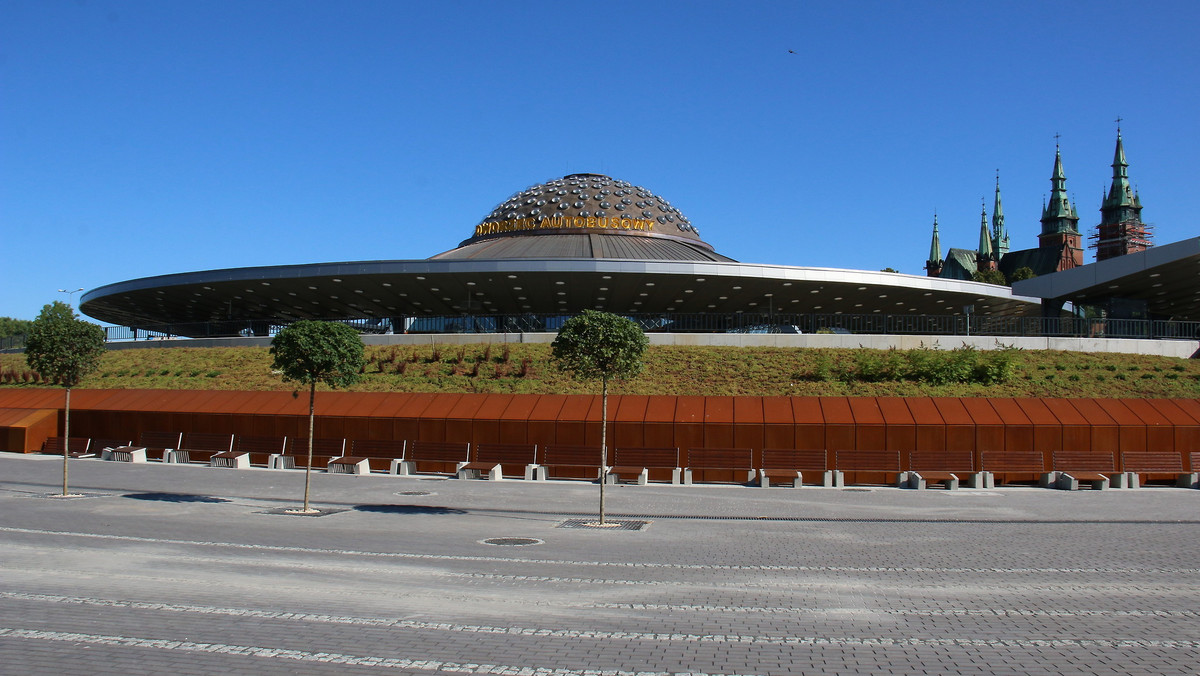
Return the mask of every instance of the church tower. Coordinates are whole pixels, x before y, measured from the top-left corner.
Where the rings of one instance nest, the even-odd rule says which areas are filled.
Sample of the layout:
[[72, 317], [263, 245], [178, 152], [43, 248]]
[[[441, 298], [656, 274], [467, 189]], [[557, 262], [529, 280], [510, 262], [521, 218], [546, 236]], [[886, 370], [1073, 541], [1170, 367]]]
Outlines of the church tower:
[[1102, 216], [1101, 222], [1097, 227], [1097, 232], [1093, 237], [1097, 261], [1145, 250], [1152, 246], [1150, 228], [1140, 220], [1142, 207], [1138, 194], [1131, 188], [1128, 178], [1128, 168], [1119, 126], [1114, 157], [1112, 183], [1100, 209]]
[[1008, 234], [1004, 224], [1004, 219], [999, 182], [999, 171], [997, 170], [994, 205], [992, 217], [993, 252], [998, 263], [1010, 250], [1010, 243]]
[[1044, 207], [1041, 222], [1042, 227], [1039, 236], [1039, 248], [1061, 248], [1061, 255], [1055, 270], [1063, 270], [1083, 265], [1081, 236], [1078, 230], [1078, 217], [1075, 207], [1071, 204], [1065, 189], [1065, 174], [1063, 168], [1060, 149], [1056, 146], [1056, 155], [1052, 177], [1052, 189], [1049, 201]]
[[939, 236], [937, 218], [935, 213], [933, 224], [933, 230], [930, 253], [925, 265], [928, 277], [940, 277], [943, 268], [944, 260], [942, 257]]

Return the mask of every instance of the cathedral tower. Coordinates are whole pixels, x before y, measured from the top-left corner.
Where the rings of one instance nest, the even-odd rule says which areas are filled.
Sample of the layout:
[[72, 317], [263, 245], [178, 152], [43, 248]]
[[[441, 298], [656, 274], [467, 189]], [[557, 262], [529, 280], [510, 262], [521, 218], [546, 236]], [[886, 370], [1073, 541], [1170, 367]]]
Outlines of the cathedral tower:
[[1095, 241], [1096, 261], [1145, 250], [1152, 245], [1149, 227], [1141, 221], [1142, 206], [1137, 192], [1131, 188], [1128, 177], [1128, 168], [1119, 126], [1118, 128], [1111, 186], [1100, 210], [1102, 215], [1101, 223], [1097, 227], [1097, 233], [1090, 238]]
[[1063, 168], [1060, 149], [1056, 145], [1056, 154], [1052, 179], [1052, 189], [1049, 201], [1044, 207], [1041, 222], [1042, 227], [1039, 236], [1039, 248], [1061, 248], [1060, 258], [1055, 270], [1064, 270], [1082, 265], [1083, 261], [1081, 242], [1081, 236], [1078, 230], [1078, 217], [1075, 207], [1071, 204], [1065, 189], [1065, 174]]

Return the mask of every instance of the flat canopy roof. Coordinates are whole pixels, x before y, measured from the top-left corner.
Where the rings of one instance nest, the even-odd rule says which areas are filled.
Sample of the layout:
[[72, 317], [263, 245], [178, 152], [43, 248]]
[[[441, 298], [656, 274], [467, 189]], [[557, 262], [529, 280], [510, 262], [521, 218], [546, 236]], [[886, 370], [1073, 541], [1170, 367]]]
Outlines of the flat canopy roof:
[[478, 314], [573, 314], [587, 307], [619, 313], [724, 313], [745, 312], [883, 314], [957, 314], [968, 304], [976, 314], [1038, 314], [1038, 299], [1013, 295], [1010, 288], [974, 282], [882, 272], [716, 262], [557, 258], [553, 259], [431, 260], [374, 261], [238, 268], [184, 273], [129, 280], [91, 290], [81, 298], [81, 311], [99, 320], [131, 326], [251, 319], [292, 320]]
[[1133, 253], [1014, 283], [1013, 290], [1023, 296], [1034, 296], [1046, 299], [1071, 301], [1079, 304], [1096, 304], [1114, 298], [1146, 301], [1149, 313], [1179, 320], [1200, 320], [1200, 248], [1200, 237], [1150, 248], [1142, 252]]

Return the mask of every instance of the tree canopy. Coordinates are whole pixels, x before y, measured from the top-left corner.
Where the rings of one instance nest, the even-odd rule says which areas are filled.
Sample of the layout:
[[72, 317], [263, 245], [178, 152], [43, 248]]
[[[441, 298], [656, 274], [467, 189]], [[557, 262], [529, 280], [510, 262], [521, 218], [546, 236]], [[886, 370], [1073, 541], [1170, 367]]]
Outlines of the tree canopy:
[[358, 333], [350, 326], [341, 323], [304, 320], [293, 323], [281, 330], [272, 340], [270, 352], [273, 358], [273, 368], [280, 371], [284, 380], [308, 385], [325, 384], [334, 388], [349, 386], [357, 382], [364, 363], [364, 348]]
[[648, 341], [643, 331], [632, 320], [610, 313], [585, 309], [581, 314], [566, 321], [552, 344], [552, 356], [559, 369], [570, 373], [577, 379], [583, 381], [601, 379], [626, 378], [636, 376], [642, 369], [642, 360]]
[[17, 319], [9, 317], [0, 317], [0, 338], [4, 338], [27, 334], [32, 326], [32, 320], [27, 320]]
[[28, 366], [46, 379], [68, 388], [76, 386], [81, 380], [96, 369], [105, 350], [105, 332], [100, 326], [79, 319], [70, 306], [59, 301], [44, 306], [37, 319], [32, 322], [27, 333], [25, 355]]

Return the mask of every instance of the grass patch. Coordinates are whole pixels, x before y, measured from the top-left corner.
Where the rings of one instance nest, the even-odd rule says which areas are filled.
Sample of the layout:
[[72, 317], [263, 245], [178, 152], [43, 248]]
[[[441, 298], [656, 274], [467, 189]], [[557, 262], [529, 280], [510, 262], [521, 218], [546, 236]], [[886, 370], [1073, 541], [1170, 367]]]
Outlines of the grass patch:
[[[892, 350], [649, 346], [644, 373], [635, 380], [611, 384], [615, 394], [698, 396], [709, 395], [803, 396], [1126, 397], [1200, 397], [1200, 362], [1174, 358], [1117, 354], [997, 350]], [[354, 391], [568, 394], [595, 394], [595, 384], [578, 382], [558, 371], [551, 361], [549, 344], [520, 344], [481, 346], [372, 346], [367, 349], [368, 365]], [[295, 389], [271, 372], [267, 348], [164, 348], [117, 350], [106, 353], [97, 372], [80, 385], [85, 388], [134, 389], [289, 391]], [[23, 354], [0, 354], [0, 387], [52, 387], [27, 378]]]

